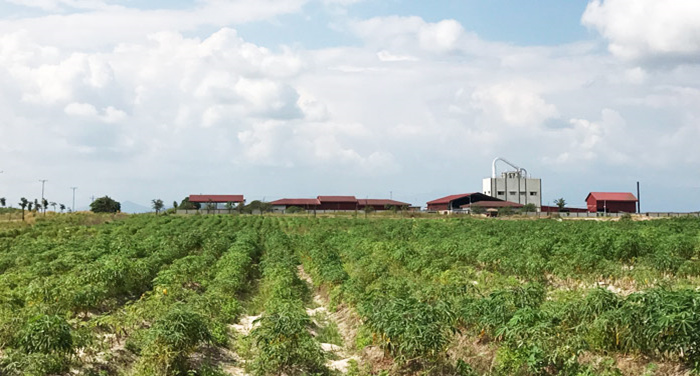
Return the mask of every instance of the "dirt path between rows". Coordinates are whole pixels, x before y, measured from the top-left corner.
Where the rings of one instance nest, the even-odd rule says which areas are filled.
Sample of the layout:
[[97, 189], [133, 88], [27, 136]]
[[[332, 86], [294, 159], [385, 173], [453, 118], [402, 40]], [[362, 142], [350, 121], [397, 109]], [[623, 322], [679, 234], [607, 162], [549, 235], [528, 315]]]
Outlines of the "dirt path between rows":
[[[354, 353], [354, 345], [357, 328], [357, 320], [353, 315], [351, 311], [346, 308], [341, 308], [332, 313], [328, 309], [329, 303], [328, 299], [320, 294], [313, 286], [313, 282], [309, 274], [304, 270], [303, 265], [298, 265], [298, 274], [301, 279], [306, 282], [314, 293], [313, 298], [313, 303], [318, 306], [315, 308], [307, 308], [307, 314], [312, 317], [322, 314], [326, 316], [328, 321], [336, 324], [344, 346], [327, 343], [321, 343], [321, 347], [325, 351], [333, 354], [339, 360], [329, 360], [326, 364], [329, 369], [339, 371], [343, 373], [347, 373], [351, 360], [358, 362], [360, 361], [360, 357]], [[320, 323], [315, 323], [320, 326]]]

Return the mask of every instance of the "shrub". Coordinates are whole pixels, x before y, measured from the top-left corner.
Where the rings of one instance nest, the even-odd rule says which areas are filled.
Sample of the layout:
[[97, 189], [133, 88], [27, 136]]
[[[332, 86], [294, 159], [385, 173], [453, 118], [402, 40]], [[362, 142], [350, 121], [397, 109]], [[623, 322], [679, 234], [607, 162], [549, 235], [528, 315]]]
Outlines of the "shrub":
[[328, 374], [325, 364], [324, 352], [309, 332], [311, 321], [302, 306], [295, 301], [285, 301], [281, 300], [269, 305], [268, 311], [257, 321], [261, 324], [251, 332], [256, 357], [251, 365], [252, 372], [256, 375], [285, 374], [289, 375]]
[[73, 351], [73, 339], [71, 333], [71, 328], [64, 318], [56, 315], [39, 315], [30, 320], [20, 334], [19, 341], [20, 348], [27, 353], [40, 353], [44, 354], [61, 353], [68, 353]]
[[212, 336], [208, 328], [206, 319], [198, 313], [192, 311], [183, 304], [175, 304], [165, 316], [155, 322], [153, 326], [148, 330], [145, 348], [143, 349], [141, 361], [138, 368], [141, 374], [168, 375], [186, 370], [187, 357], [199, 344], [211, 341]]

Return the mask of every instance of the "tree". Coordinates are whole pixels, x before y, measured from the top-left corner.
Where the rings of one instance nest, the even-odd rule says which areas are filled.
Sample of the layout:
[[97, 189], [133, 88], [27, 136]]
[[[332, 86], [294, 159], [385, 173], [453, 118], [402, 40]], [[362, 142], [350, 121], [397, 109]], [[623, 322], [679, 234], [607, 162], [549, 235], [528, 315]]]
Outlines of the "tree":
[[508, 206], [504, 207], [502, 207], [498, 209], [498, 215], [501, 216], [508, 216], [513, 214], [514, 212], [512, 207]]
[[561, 212], [565, 208], [567, 203], [566, 202], [564, 198], [561, 198], [554, 200], [554, 204], [558, 207], [558, 211]]
[[471, 205], [470, 208], [470, 212], [473, 214], [484, 214], [486, 211], [484, 207], [482, 206], [477, 206]]
[[44, 198], [42, 198], [42, 203], [43, 213], [45, 214], [47, 209], [49, 205], [49, 201]]
[[[35, 199], [33, 203], [33, 207], [35, 212], [38, 211], [41, 207], [41, 206], [37, 199]], [[30, 212], [32, 209], [30, 205], [30, 207]]]
[[208, 211], [213, 210], [217, 208], [216, 203], [214, 203], [210, 198], [209, 201], [206, 203], [205, 208]]
[[365, 205], [363, 209], [363, 210], [365, 214], [365, 218], [367, 218], [368, 214], [372, 213], [374, 211], [374, 207], [370, 205]]
[[152, 207], [155, 211], [157, 216], [161, 209], [163, 209], [164, 205], [163, 201], [160, 199], [153, 199], [152, 202]]
[[235, 207], [235, 203], [233, 202], [227, 202], [225, 203], [225, 207], [228, 211], [230, 215], [231, 213], [231, 212], [234, 208]]
[[63, 213], [66, 208], [67, 207], [63, 204], [60, 204], [59, 206], [61, 214], [62, 213]]
[[56, 208], [58, 204], [55, 202], [51, 202], [49, 205], [53, 207], [54, 212], [56, 212]]
[[534, 212], [537, 210], [536, 205], [532, 203], [529, 203], [522, 206], [521, 210], [524, 213]]
[[185, 197], [181, 202], [179, 206], [178, 205], [178, 209], [185, 210], [194, 210], [202, 208], [200, 203], [191, 202], [189, 201], [189, 197]]
[[[22, 211], [22, 219], [24, 222], [25, 217], [24, 216], [25, 207], [26, 209], [30, 204], [26, 198], [22, 197], [20, 202], [19, 205], [21, 207]], [[30, 209], [31, 211], [31, 208]]]
[[261, 215], [272, 210], [272, 206], [270, 203], [264, 202], [258, 200], [254, 200], [249, 204], [245, 206], [244, 211], [248, 213], [252, 213], [255, 211], [259, 211]]
[[7, 206], [6, 205], [6, 200], [3, 196], [1, 199], [0, 197], [0, 205], [3, 207]]
[[178, 208], [178, 204], [177, 201], [173, 201], [173, 209], [177, 209]]
[[299, 213], [303, 213], [306, 211], [302, 208], [297, 206], [289, 206], [285, 211], [285, 213], [292, 214]]
[[107, 196], [105, 196], [97, 199], [90, 204], [90, 208], [92, 212], [97, 213], [115, 213], [120, 211], [121, 207], [120, 203], [114, 200]]

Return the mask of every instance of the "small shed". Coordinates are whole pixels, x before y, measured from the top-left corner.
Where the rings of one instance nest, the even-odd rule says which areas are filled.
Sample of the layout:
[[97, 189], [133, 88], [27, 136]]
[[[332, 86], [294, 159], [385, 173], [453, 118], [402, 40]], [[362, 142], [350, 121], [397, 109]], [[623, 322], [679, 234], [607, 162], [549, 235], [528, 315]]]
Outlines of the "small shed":
[[638, 200], [632, 193], [626, 192], [590, 192], [586, 198], [588, 212], [623, 213], [636, 213], [636, 204]]

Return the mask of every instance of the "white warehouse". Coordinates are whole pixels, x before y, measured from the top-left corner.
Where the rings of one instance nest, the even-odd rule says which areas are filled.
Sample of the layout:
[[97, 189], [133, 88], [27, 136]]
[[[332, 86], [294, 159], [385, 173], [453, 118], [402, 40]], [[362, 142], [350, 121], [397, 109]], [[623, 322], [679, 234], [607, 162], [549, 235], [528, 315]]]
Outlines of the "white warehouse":
[[[483, 179], [483, 193], [492, 197], [507, 201], [523, 204], [533, 204], [539, 209], [542, 205], [541, 179], [532, 178], [528, 174], [526, 170], [515, 165], [502, 158], [497, 158], [493, 161], [492, 172], [492, 177]], [[500, 177], [497, 177], [496, 170], [496, 162], [501, 161], [513, 167], [515, 170], [502, 172]]]

